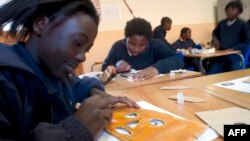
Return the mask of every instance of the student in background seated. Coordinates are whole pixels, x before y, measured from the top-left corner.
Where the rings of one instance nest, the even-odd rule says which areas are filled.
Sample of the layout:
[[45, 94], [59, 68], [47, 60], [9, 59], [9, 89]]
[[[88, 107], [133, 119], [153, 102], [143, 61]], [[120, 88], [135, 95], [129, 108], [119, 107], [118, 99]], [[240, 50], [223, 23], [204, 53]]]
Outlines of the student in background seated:
[[106, 58], [102, 67], [102, 70], [105, 70], [108, 65], [112, 65], [116, 66], [117, 72], [126, 72], [133, 68], [137, 70], [142, 70], [134, 75], [134, 79], [148, 79], [157, 75], [160, 73], [167, 73], [171, 70], [181, 69], [184, 65], [183, 61], [177, 56], [175, 52], [171, 50], [168, 46], [161, 41], [157, 39], [152, 39], [152, 29], [150, 23], [144, 19], [140, 18], [136, 18], [127, 22], [125, 29], [125, 39], [120, 40], [115, 43], [110, 50], [109, 54]]
[[112, 116], [112, 110], [110, 106], [117, 103], [124, 103], [131, 107], [137, 107], [137, 104], [126, 98], [120, 97], [114, 97], [105, 93], [103, 86], [97, 79], [86, 77], [81, 79], [74, 75], [74, 70], [81, 62], [85, 61], [85, 53], [90, 49], [94, 42], [96, 36], [99, 19], [92, 3], [88, 0], [28, 0], [24, 1], [18, 0], [13, 0], [0, 7], [0, 32], [6, 24], [11, 22], [11, 28], [8, 34], [21, 41], [12, 46], [0, 43], [0, 140], [36, 141], [93, 141], [104, 127], [111, 122]]
[[[243, 54], [246, 52], [246, 47], [249, 43], [250, 42], [249, 31], [246, 23], [240, 19], [239, 20], [239, 16], [243, 11], [243, 7], [241, 2], [239, 1], [231, 1], [226, 5], [225, 10], [227, 17], [227, 18], [223, 20], [217, 25], [212, 34], [213, 38], [213, 43], [216, 48], [220, 50], [241, 50]], [[228, 71], [241, 69], [243, 64], [239, 56], [235, 55], [228, 55], [230, 56], [226, 56], [215, 58], [212, 60], [211, 65], [208, 71], [208, 74], [212, 74], [217, 73]]]
[[163, 42], [173, 50], [174, 50], [174, 47], [173, 49], [171, 45], [166, 39], [166, 37], [167, 31], [171, 30], [172, 22], [172, 20], [168, 17], [163, 17], [161, 20], [161, 25], [157, 26], [153, 31], [153, 38], [162, 40]]
[[[172, 45], [176, 50], [179, 49], [183, 49], [190, 50], [195, 47], [195, 43], [191, 38], [191, 29], [187, 27], [183, 27], [185, 28], [182, 28], [180, 33], [180, 37], [177, 41], [172, 44]], [[184, 58], [185, 66], [188, 67], [194, 67], [194, 71], [199, 71], [199, 61], [198, 59], [188, 58]]]
[[180, 38], [171, 45], [176, 49], [185, 49], [189, 50], [195, 47], [195, 43], [191, 38], [191, 29], [187, 27], [185, 27], [181, 29]]

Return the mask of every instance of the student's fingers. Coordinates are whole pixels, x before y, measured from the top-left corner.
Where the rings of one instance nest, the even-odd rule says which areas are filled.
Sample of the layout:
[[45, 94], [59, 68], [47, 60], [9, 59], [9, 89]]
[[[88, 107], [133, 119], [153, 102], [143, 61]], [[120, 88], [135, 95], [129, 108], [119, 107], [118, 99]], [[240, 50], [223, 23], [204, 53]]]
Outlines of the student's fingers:
[[153, 77], [152, 74], [146, 74], [143, 78], [144, 80], [149, 79]]
[[142, 71], [138, 72], [136, 75], [135, 73], [134, 79], [137, 80], [145, 80], [151, 78], [152, 76], [150, 75], [153, 75], [146, 71]]
[[131, 66], [130, 64], [123, 60], [121, 60], [117, 62], [116, 65], [117, 72], [124, 72], [130, 70]]
[[109, 95], [105, 96], [102, 96], [102, 98], [97, 100], [94, 102], [96, 107], [103, 108], [109, 108], [109, 105], [113, 105], [119, 103], [119, 98], [118, 97], [114, 97]]
[[137, 103], [126, 97], [118, 97], [119, 99], [119, 103], [121, 103], [125, 104], [130, 107], [133, 108], [140, 108], [140, 107]]
[[95, 106], [97, 107], [104, 108], [102, 109], [108, 108], [109, 110], [110, 106], [110, 105], [114, 105], [118, 103], [126, 104], [128, 106], [132, 108], [140, 108], [140, 106], [136, 103], [130, 99], [126, 97], [116, 97], [109, 95], [105, 96], [104, 96], [100, 99], [95, 101]]
[[124, 61], [121, 65], [122, 71], [127, 71], [131, 69], [131, 65]]
[[144, 76], [144, 71], [143, 70], [139, 72], [138, 72], [133, 75], [133, 79], [137, 80], [141, 80]]
[[124, 65], [120, 65], [122, 66], [119, 66], [115, 69], [117, 69], [117, 72], [125, 72], [126, 70], [126, 66]]

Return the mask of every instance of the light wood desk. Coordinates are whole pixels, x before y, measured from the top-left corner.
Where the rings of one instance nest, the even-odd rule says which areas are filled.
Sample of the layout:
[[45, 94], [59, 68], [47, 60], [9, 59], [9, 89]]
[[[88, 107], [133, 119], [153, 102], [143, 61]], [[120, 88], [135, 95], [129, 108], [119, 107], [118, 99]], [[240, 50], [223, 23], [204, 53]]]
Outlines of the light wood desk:
[[170, 77], [169, 74], [164, 75], [166, 76], [157, 77], [142, 81], [132, 81], [132, 82], [122, 79], [118, 77], [115, 78], [114, 82], [109, 83], [105, 85], [105, 88], [107, 92], [111, 91], [122, 90], [135, 87], [147, 85], [152, 84], [166, 82], [174, 81], [184, 79], [196, 77], [203, 75], [200, 72], [188, 71], [184, 73], [175, 73], [177, 74], [173, 77]]
[[177, 104], [177, 101], [175, 100], [168, 99], [168, 97], [172, 95], [176, 95], [179, 90], [161, 90], [160, 88], [163, 86], [171, 86], [182, 85], [186, 83], [181, 80], [177, 81], [150, 85], [127, 89], [126, 90], [114, 91], [110, 92], [109, 94], [116, 96], [126, 96], [130, 98], [135, 101], [139, 101], [143, 100], [148, 102], [154, 105], [164, 109], [171, 112], [188, 119], [199, 121], [201, 121], [196, 115], [195, 117], [195, 112], [199, 112], [209, 110], [214, 110], [219, 109], [236, 106], [236, 105], [232, 103], [216, 97], [200, 89], [195, 88], [195, 87], [188, 89], [184, 89], [181, 91], [185, 94], [184, 95], [197, 97], [206, 100], [206, 102], [202, 103], [196, 103], [184, 102], [184, 104]]
[[226, 51], [224, 50], [216, 50], [215, 53], [205, 54], [184, 54], [185, 57], [190, 58], [198, 58], [199, 60], [199, 65], [200, 69], [203, 74], [206, 74], [206, 71], [203, 66], [202, 62], [204, 59], [218, 57], [222, 56], [231, 55], [235, 54], [240, 56], [242, 60], [243, 64], [244, 62], [244, 58], [242, 54], [241, 55], [241, 51], [237, 50]]
[[194, 78], [187, 80], [185, 80], [183, 81], [184, 85], [190, 85], [203, 90], [215, 96], [231, 102], [243, 107], [246, 108], [250, 109], [250, 94], [233, 90], [228, 89], [215, 86], [213, 84], [221, 82], [227, 81], [244, 77], [249, 76], [250, 76], [250, 69], [245, 69], [247, 70], [231, 71], [233, 72], [224, 73], [213, 75], [204, 76], [199, 78]]
[[[210, 110], [215, 110], [232, 107], [235, 107], [236, 105], [232, 103], [216, 97], [202, 90], [195, 88], [181, 90], [184, 94], [184, 95], [196, 97], [206, 100], [206, 102], [202, 103], [196, 103], [184, 102], [184, 104], [177, 104], [177, 101], [175, 100], [168, 99], [168, 97], [172, 95], [176, 95], [179, 90], [161, 90], [160, 88], [163, 86], [170, 86], [183, 85], [185, 80], [178, 80], [178, 81], [156, 84], [144, 86], [118, 91], [114, 91], [110, 93], [111, 95], [118, 96], [126, 96], [136, 101], [142, 101], [140, 100], [146, 101], [156, 106], [183, 117], [187, 119], [194, 120], [194, 121], [203, 122], [203, 121], [196, 116], [195, 113], [198, 112]], [[220, 137], [215, 140], [224, 140], [222, 139], [224, 138]]]

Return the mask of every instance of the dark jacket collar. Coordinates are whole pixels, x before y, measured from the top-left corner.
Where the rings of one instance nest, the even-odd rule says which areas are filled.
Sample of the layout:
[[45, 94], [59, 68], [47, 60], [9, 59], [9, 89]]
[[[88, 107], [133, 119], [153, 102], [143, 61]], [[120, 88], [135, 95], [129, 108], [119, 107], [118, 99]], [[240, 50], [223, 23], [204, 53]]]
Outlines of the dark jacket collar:
[[[12, 46], [0, 43], [0, 53], [1, 51], [0, 58], [0, 66], [5, 66], [24, 70], [38, 77], [43, 83], [47, 89], [48, 93], [52, 94], [57, 92], [58, 90], [55, 85], [53, 85], [51, 81], [41, 70], [38, 65], [26, 49], [25, 47], [25, 43], [21, 42], [18, 43]], [[58, 82], [59, 84], [59, 79]]]

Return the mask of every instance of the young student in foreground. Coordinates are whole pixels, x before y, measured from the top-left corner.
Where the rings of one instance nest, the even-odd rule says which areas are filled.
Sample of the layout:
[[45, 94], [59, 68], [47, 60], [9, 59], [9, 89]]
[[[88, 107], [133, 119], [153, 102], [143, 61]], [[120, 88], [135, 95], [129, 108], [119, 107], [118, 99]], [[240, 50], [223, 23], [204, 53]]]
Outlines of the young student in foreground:
[[120, 40], [115, 43], [112, 47], [102, 66], [102, 70], [105, 70], [108, 65], [112, 65], [116, 66], [118, 72], [124, 72], [128, 71], [132, 68], [140, 71], [134, 75], [134, 79], [148, 79], [157, 75], [160, 73], [167, 73], [171, 70], [181, 69], [184, 65], [183, 61], [177, 56], [175, 52], [171, 50], [168, 46], [161, 41], [157, 39], [152, 39], [152, 29], [150, 23], [144, 19], [140, 18], [135, 18], [127, 22], [125, 29], [125, 39]]
[[92, 3], [88, 0], [28, 0], [22, 1], [14, 0], [0, 7], [1, 20], [0, 18], [1, 31], [6, 23], [12, 22], [11, 28], [9, 33], [21, 41], [12, 46], [0, 44], [0, 140], [13, 140], [26, 141], [30, 140], [49, 141], [94, 141], [97, 135], [110, 121], [112, 117], [112, 111], [109, 106], [118, 103], [124, 103], [131, 107], [138, 107], [138, 105], [125, 97], [114, 97], [105, 93], [102, 84], [96, 79], [86, 78], [80, 79], [74, 75], [74, 70], [81, 62], [85, 61], [85, 53], [90, 49], [94, 42], [96, 36], [99, 19]]
[[[213, 38], [213, 43], [216, 48], [220, 50], [240, 50], [243, 54], [246, 52], [247, 46], [250, 43], [249, 30], [246, 23], [240, 19], [239, 20], [239, 16], [243, 11], [243, 7], [241, 2], [239, 1], [231, 1], [226, 5], [225, 10], [227, 17], [227, 18], [218, 23], [212, 34]], [[226, 56], [215, 58], [212, 60], [211, 65], [208, 71], [208, 74], [220, 73], [222, 72], [236, 70], [241, 69], [243, 64], [240, 57], [236, 55], [228, 55], [230, 56]]]

